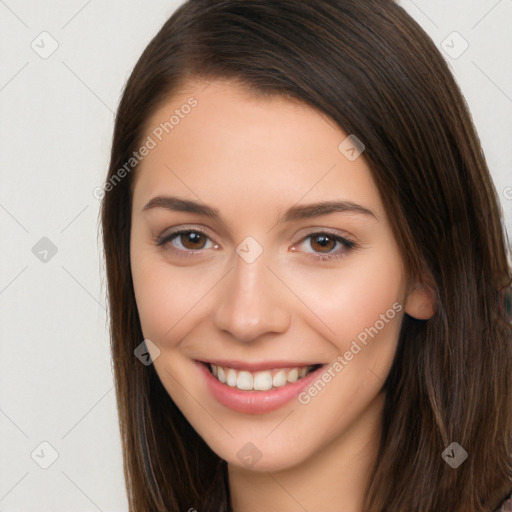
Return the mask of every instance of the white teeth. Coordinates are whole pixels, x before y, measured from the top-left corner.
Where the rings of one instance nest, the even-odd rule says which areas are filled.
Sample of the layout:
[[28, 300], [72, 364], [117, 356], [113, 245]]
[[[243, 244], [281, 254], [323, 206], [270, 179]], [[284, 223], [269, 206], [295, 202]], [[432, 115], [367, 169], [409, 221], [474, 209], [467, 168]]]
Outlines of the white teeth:
[[297, 381], [298, 379], [298, 371], [299, 371], [296, 367], [289, 372], [288, 373], [287, 378], [288, 382], [292, 383]]
[[232, 368], [228, 368], [215, 365], [210, 365], [213, 374], [221, 383], [226, 384], [231, 387], [236, 387], [241, 390], [248, 391], [255, 390], [260, 391], [264, 391], [284, 386], [289, 383], [293, 383], [302, 378], [311, 370], [312, 366], [298, 368], [298, 367], [287, 370], [259, 371], [254, 373], [247, 371], [239, 371]]
[[253, 386], [254, 390], [268, 390], [272, 388], [273, 380], [271, 374], [267, 371], [262, 371], [264, 372], [259, 372], [254, 375], [254, 382]]
[[237, 386], [237, 378], [236, 371], [233, 369], [229, 369], [226, 374], [226, 382], [229, 386], [233, 387]]
[[286, 373], [282, 370], [280, 370], [273, 378], [273, 386], [276, 387], [281, 387], [285, 385], [287, 381], [287, 377]]
[[252, 390], [253, 388], [253, 378], [252, 374], [246, 371], [240, 371], [238, 375], [237, 382], [237, 386], [239, 389], [246, 390]]

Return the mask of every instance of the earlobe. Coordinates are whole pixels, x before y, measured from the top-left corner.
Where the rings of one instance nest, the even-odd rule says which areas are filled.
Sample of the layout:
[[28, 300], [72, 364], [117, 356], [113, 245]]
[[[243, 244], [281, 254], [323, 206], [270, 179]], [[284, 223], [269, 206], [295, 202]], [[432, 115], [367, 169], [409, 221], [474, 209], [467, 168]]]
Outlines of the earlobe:
[[419, 320], [429, 320], [435, 313], [435, 300], [433, 290], [426, 285], [420, 284], [416, 284], [408, 294], [406, 298], [405, 307], [405, 312], [410, 316]]

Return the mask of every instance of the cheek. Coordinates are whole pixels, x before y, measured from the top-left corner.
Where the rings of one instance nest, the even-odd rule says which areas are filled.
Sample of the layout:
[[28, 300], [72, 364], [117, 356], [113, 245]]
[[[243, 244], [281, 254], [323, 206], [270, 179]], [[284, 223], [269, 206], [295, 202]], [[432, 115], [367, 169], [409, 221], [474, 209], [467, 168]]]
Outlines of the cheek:
[[155, 342], [161, 349], [172, 348], [178, 345], [188, 329], [193, 325], [201, 311], [202, 303], [207, 301], [208, 292], [215, 284], [213, 273], [206, 273], [192, 267], [175, 267], [165, 260], [165, 256], [156, 254], [154, 249], [137, 248], [132, 251], [131, 266], [135, 297], [142, 329], [144, 336]]
[[[307, 274], [302, 273], [293, 275], [290, 270], [282, 269], [283, 273], [287, 272], [286, 281], [294, 283], [297, 294], [307, 307], [306, 313], [309, 323], [322, 332], [325, 338], [337, 347], [339, 352], [347, 350], [347, 345], [361, 333], [377, 323], [377, 328], [385, 336], [392, 335], [390, 325], [398, 322], [393, 321], [402, 309], [404, 279], [401, 259], [391, 245], [380, 250], [355, 253], [352, 258], [336, 268], [316, 269]], [[382, 315], [385, 315], [383, 326]]]
[[311, 417], [321, 417], [328, 410], [323, 427], [327, 437], [336, 435], [340, 428], [340, 418], [348, 422], [359, 414], [378, 394], [390, 370], [395, 354], [404, 309], [402, 304], [403, 280], [401, 260], [392, 246], [388, 250], [362, 255], [351, 265], [325, 274], [312, 281], [302, 283], [308, 305], [334, 333], [323, 330], [335, 353], [329, 366], [322, 376], [308, 388], [300, 398], [300, 403], [311, 409]]
[[131, 255], [131, 269], [136, 302], [142, 329], [145, 338], [149, 338], [160, 346], [162, 341], [166, 338], [166, 334], [176, 322], [177, 311], [181, 311], [180, 296], [181, 287], [178, 279], [169, 279], [169, 269], [155, 258], [154, 251], [142, 246], [136, 246], [133, 241]]

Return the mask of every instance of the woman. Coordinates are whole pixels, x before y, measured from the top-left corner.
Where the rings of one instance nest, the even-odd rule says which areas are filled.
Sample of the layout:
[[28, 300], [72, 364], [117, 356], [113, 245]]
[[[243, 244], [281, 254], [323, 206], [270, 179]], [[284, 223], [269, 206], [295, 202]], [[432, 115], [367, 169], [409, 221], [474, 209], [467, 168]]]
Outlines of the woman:
[[510, 270], [499, 204], [479, 141], [461, 93], [436, 47], [414, 20], [392, 1], [318, 0], [312, 1], [188, 0], [172, 15], [143, 53], [129, 79], [119, 107], [101, 215], [108, 283], [112, 347], [127, 488], [131, 511], [220, 511], [301, 510], [329, 512], [433, 511], [494, 511], [503, 505], [512, 488], [512, 349], [509, 311], [503, 305], [510, 293]]

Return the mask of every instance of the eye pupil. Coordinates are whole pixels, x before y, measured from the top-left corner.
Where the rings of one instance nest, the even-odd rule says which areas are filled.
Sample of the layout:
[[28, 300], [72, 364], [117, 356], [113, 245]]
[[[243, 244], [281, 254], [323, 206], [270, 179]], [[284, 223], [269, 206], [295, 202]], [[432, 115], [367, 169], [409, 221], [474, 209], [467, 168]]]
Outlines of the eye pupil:
[[[196, 249], [200, 249], [204, 247], [205, 242], [205, 238], [202, 234], [195, 232], [188, 232], [181, 235], [182, 239], [182, 243], [184, 247], [195, 250]], [[203, 238], [203, 243], [198, 246], [201, 241]]]
[[328, 252], [333, 249], [333, 245], [329, 247], [329, 244], [335, 243], [335, 241], [332, 237], [323, 235], [317, 235], [312, 238], [314, 244], [315, 243], [316, 243], [320, 246], [321, 250], [320, 252]]

